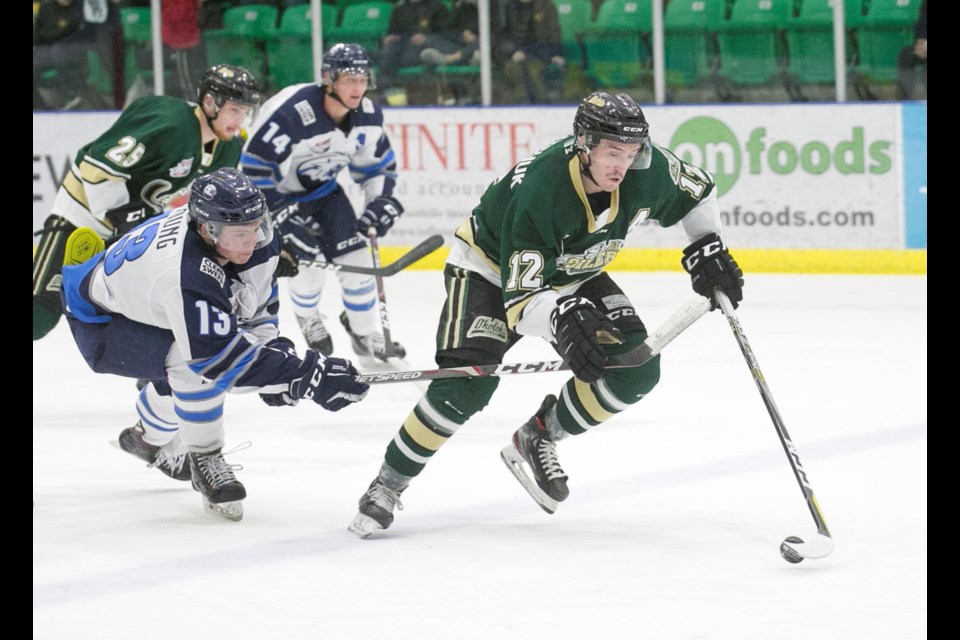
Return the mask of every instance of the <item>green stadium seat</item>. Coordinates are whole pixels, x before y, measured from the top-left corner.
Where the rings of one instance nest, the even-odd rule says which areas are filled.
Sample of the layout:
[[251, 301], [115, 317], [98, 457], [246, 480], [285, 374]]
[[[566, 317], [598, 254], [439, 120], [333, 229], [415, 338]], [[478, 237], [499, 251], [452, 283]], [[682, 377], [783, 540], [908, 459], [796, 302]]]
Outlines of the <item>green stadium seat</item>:
[[[312, 41], [311, 5], [308, 3], [290, 6], [281, 13], [280, 23], [272, 38], [266, 41], [267, 60], [271, 85], [277, 89], [300, 83], [312, 82], [314, 79]], [[337, 6], [328, 4], [321, 4], [321, 22], [324, 45], [332, 44], [328, 35], [335, 30], [338, 14]]]
[[913, 30], [918, 17], [921, 0], [868, 0], [866, 13], [857, 27], [858, 58], [857, 71], [868, 82], [894, 82], [896, 78], [896, 61], [901, 48], [911, 45], [914, 40]]
[[724, 16], [724, 0], [671, 0], [667, 6], [664, 17], [664, 62], [667, 85], [687, 87], [695, 85], [715, 72], [718, 62], [716, 46], [716, 31]]
[[586, 65], [586, 54], [581, 35], [590, 25], [592, 21], [592, 0], [552, 0], [557, 10], [566, 67], [565, 90], [564, 100], [576, 101], [589, 91], [588, 83], [585, 75]]
[[339, 26], [330, 33], [331, 41], [361, 44], [375, 60], [381, 46], [381, 42], [386, 34], [389, 24], [391, 13], [394, 5], [389, 2], [375, 0], [349, 5], [342, 9]]
[[[801, 84], [831, 84], [836, 81], [833, 27], [833, 0], [803, 0], [796, 15], [792, 15], [788, 18], [786, 35], [789, 59], [788, 70]], [[855, 42], [852, 35], [861, 18], [861, 0], [845, 0], [844, 21], [847, 34], [845, 48], [846, 62], [849, 67], [854, 62]]]
[[224, 11], [223, 20], [224, 28], [220, 30], [207, 30], [202, 33], [208, 49], [208, 58], [212, 64], [231, 64], [245, 67], [264, 85], [269, 87], [266, 48], [266, 43], [276, 35], [278, 10], [274, 5], [249, 4], [231, 7]]
[[721, 23], [718, 33], [718, 44], [720, 59], [719, 76], [735, 84], [752, 86], [770, 84], [781, 76], [785, 68], [786, 51], [782, 34], [786, 31], [792, 0], [735, 0], [729, 18]]
[[596, 19], [582, 34], [583, 43], [586, 56], [586, 74], [594, 88], [625, 89], [649, 84], [651, 77], [651, 55], [650, 36], [652, 28], [652, 0], [605, 0], [600, 6]]
[[124, 61], [125, 91], [129, 88], [139, 74], [151, 85], [153, 80], [151, 30], [151, 11], [149, 7], [126, 7], [119, 10], [124, 46]]
[[585, 52], [580, 34], [589, 28], [591, 23], [592, 9], [591, 0], [552, 0], [557, 10], [559, 23], [564, 51], [564, 56], [568, 66], [575, 65], [585, 66]]

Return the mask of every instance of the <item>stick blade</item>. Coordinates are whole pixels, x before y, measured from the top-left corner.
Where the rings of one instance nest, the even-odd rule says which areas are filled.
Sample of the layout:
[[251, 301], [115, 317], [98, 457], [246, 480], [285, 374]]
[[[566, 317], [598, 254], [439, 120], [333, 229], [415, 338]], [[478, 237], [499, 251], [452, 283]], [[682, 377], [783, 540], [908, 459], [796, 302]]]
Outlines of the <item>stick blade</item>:
[[817, 533], [813, 538], [806, 541], [798, 542], [794, 542], [789, 538], [783, 541], [782, 545], [787, 547], [800, 556], [807, 559], [819, 559], [828, 556], [834, 550], [835, 544], [834, 540], [829, 536], [819, 533]]

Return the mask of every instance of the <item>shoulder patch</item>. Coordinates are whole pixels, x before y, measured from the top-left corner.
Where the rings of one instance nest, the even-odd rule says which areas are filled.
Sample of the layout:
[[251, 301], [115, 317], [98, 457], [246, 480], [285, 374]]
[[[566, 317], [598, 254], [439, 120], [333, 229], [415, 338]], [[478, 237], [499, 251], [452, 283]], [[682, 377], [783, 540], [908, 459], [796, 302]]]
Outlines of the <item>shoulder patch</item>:
[[225, 280], [225, 273], [221, 267], [213, 261], [205, 257], [204, 257], [200, 265], [200, 272], [210, 276], [217, 280], [221, 287], [224, 286]]
[[192, 156], [182, 160], [168, 171], [171, 178], [180, 178], [188, 176], [191, 171], [193, 160]]
[[316, 115], [312, 107], [307, 100], [303, 100], [295, 103], [294, 107], [299, 115], [304, 126], [312, 124], [317, 121]]
[[364, 113], [375, 113], [376, 111], [374, 102], [367, 97], [363, 97], [361, 101], [361, 108]]

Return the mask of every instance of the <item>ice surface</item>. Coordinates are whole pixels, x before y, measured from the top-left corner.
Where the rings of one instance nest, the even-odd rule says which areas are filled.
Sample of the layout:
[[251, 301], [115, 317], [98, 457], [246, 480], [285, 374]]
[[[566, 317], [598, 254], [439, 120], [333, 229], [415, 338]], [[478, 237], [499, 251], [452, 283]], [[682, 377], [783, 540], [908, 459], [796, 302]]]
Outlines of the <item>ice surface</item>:
[[[812, 518], [734, 337], [719, 311], [707, 315], [663, 351], [661, 384], [647, 398], [605, 425], [557, 446], [572, 493], [553, 516], [544, 513], [527, 495], [498, 458], [512, 433], [566, 377], [561, 372], [504, 378], [491, 404], [448, 443], [407, 490], [392, 529], [362, 541], [346, 531], [358, 499], [378, 470], [385, 447], [420, 396], [414, 384], [375, 386], [364, 403], [332, 415], [313, 404], [271, 409], [250, 394], [227, 399], [227, 449], [249, 439], [254, 446], [230, 457], [248, 491], [243, 522], [230, 522], [204, 513], [198, 494], [107, 444], [136, 419], [134, 381], [89, 372], [63, 323], [33, 347], [33, 638], [42, 639], [148, 640], [169, 638], [414, 640], [719, 639], [918, 639], [927, 637], [927, 337], [927, 277], [749, 275], [739, 316], [833, 534], [837, 549], [828, 558], [790, 565], [778, 556], [781, 539], [815, 532]], [[394, 337], [405, 344], [414, 367], [433, 367], [433, 342], [444, 291], [439, 272], [406, 272], [385, 281]], [[684, 273], [613, 273], [652, 329], [693, 294]], [[330, 278], [323, 302], [338, 355], [349, 356], [335, 278]], [[529, 337], [508, 354], [507, 361], [556, 358], [550, 347]], [[284, 294], [281, 324], [302, 349], [303, 341]]]

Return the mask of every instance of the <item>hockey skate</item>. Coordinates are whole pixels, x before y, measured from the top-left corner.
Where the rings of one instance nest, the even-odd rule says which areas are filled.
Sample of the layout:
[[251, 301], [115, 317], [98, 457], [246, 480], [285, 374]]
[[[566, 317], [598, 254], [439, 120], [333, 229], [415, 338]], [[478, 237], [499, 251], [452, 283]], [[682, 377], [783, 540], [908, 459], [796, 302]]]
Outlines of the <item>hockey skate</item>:
[[350, 337], [353, 350], [358, 356], [371, 358], [382, 363], [388, 363], [390, 358], [404, 359], [406, 355], [405, 348], [398, 342], [392, 342], [392, 349], [387, 353], [386, 344], [382, 335], [378, 333], [366, 335], [359, 335], [352, 332], [346, 312], [342, 312], [340, 316], [341, 323]]
[[332, 339], [323, 322], [323, 317], [319, 315], [304, 317], [297, 316], [303, 334], [309, 348], [326, 356], [332, 355], [333, 351]]
[[[554, 395], [547, 395], [537, 413], [526, 423], [514, 433], [511, 445], [501, 450], [501, 458], [511, 472], [536, 502], [548, 513], [555, 513], [559, 503], [568, 497], [567, 476], [560, 466], [557, 456], [555, 443], [548, 435], [545, 423], [545, 415], [558, 402]], [[527, 474], [523, 462], [533, 471], [533, 479]]]
[[220, 448], [207, 453], [187, 453], [190, 464], [193, 488], [201, 493], [205, 510], [234, 521], [240, 521], [243, 516], [242, 500], [246, 497], [245, 487], [237, 480], [233, 472], [234, 467], [226, 462]]
[[401, 492], [391, 489], [380, 482], [379, 477], [373, 481], [368, 489], [359, 500], [359, 511], [347, 529], [362, 538], [367, 538], [375, 531], [388, 529], [394, 519], [393, 510], [395, 506], [399, 511], [403, 509], [400, 499]]
[[169, 452], [166, 447], [162, 447], [149, 444], [143, 439], [144, 431], [142, 424], [139, 420], [136, 425], [123, 430], [115, 444], [122, 450], [148, 463], [147, 467], [155, 467], [167, 476], [177, 480], [184, 481], [191, 480], [191, 473], [189, 465], [186, 461], [187, 453], [174, 454]]

